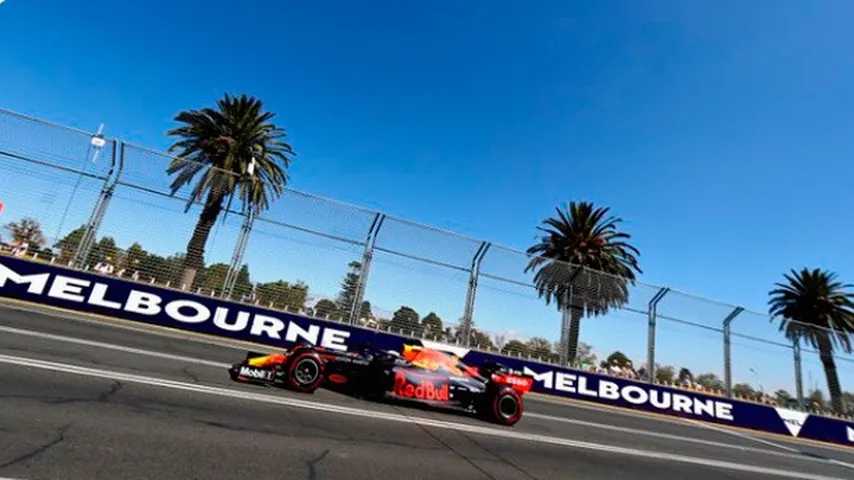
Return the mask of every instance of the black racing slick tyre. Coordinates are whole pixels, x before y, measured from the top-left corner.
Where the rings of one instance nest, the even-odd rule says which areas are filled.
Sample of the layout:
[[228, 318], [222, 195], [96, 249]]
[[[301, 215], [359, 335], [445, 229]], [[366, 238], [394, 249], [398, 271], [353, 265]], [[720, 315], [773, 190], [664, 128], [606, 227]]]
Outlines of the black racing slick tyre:
[[311, 351], [301, 351], [294, 354], [287, 364], [287, 378], [286, 385], [290, 389], [306, 393], [313, 393], [316, 389], [320, 387], [324, 379], [324, 374], [323, 364], [318, 354]]
[[503, 387], [495, 390], [488, 397], [483, 407], [485, 411], [482, 412], [489, 420], [502, 425], [511, 426], [518, 422], [522, 416], [524, 407], [521, 395], [513, 389], [509, 387]]

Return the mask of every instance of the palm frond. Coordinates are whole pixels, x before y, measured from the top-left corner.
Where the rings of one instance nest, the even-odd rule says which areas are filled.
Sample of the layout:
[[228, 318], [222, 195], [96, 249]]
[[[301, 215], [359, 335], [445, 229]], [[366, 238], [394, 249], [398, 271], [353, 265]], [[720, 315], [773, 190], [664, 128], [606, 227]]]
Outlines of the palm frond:
[[539, 242], [531, 246], [527, 251], [530, 258], [525, 272], [534, 272], [534, 283], [540, 296], [548, 303], [555, 302], [560, 309], [570, 303], [592, 314], [601, 314], [628, 301], [628, 286], [634, 282], [636, 273], [641, 273], [637, 258], [641, 252], [628, 242], [630, 235], [618, 229], [622, 219], [609, 215], [609, 209], [595, 206], [588, 202], [571, 202], [563, 208], [556, 208], [556, 216], [545, 219], [537, 229], [542, 233]]
[[784, 275], [785, 282], [776, 283], [769, 293], [769, 314], [780, 323], [780, 330], [792, 341], [803, 341], [815, 347], [819, 346], [823, 340], [829, 340], [831, 345], [848, 352], [852, 351], [852, 334], [854, 334], [854, 292], [848, 291], [853, 285], [840, 283], [836, 278], [836, 274], [816, 268], [811, 270], [803, 267], [800, 271], [792, 270]]
[[[235, 197], [241, 201], [243, 211], [251, 210], [258, 213], [269, 208], [271, 201], [282, 194], [288, 181], [287, 170], [295, 154], [291, 145], [285, 141], [286, 132], [272, 122], [276, 114], [265, 112], [261, 100], [246, 95], [234, 96], [227, 94], [217, 101], [216, 108], [182, 111], [174, 119], [182, 125], [166, 132], [177, 139], [168, 151], [177, 156], [167, 169], [167, 174], [174, 176], [170, 185], [173, 195], [186, 186], [193, 184], [187, 209], [194, 203], [208, 201], [220, 204]], [[247, 173], [254, 157], [256, 174], [250, 179]]]

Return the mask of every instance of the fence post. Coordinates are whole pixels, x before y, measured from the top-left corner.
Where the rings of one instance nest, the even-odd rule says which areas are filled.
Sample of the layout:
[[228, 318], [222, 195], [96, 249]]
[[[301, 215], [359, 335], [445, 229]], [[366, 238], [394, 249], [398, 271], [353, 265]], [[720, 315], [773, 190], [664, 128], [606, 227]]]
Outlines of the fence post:
[[478, 283], [480, 264], [492, 244], [488, 242], [482, 242], [473, 257], [471, 266], [468, 286], [461, 328], [462, 328], [463, 346], [468, 347], [471, 342], [471, 333], [473, 322], [473, 314]]
[[254, 223], [255, 215], [253, 210], [249, 208], [244, 217], [241, 228], [233, 253], [231, 261], [224, 280], [222, 296], [229, 299], [232, 297], [242, 263], [243, 257], [248, 244], [248, 240]]
[[795, 339], [793, 342], [793, 348], [795, 379], [796, 398], [800, 407], [805, 408], [803, 392], [802, 375], [801, 348], [799, 339]]
[[731, 323], [738, 315], [744, 311], [744, 308], [740, 307], [736, 307], [723, 321], [723, 336], [724, 358], [724, 380], [727, 398], [732, 398], [731, 356], [731, 343], [730, 339], [731, 333]]
[[124, 167], [125, 146], [124, 142], [120, 142], [119, 153], [117, 163], [116, 148], [116, 141], [113, 139], [111, 150], [111, 166], [103, 185], [98, 199], [89, 218], [85, 227], [84, 233], [78, 245], [71, 263], [77, 268], [81, 268], [85, 267], [85, 263], [97, 236], [98, 231]]
[[373, 221], [369, 229], [364, 248], [358, 282], [349, 314], [349, 322], [352, 326], [357, 323], [361, 308], [373, 256], [373, 251], [376, 241], [378, 233], [387, 215], [380, 213], [376, 213]]
[[655, 382], [655, 350], [656, 332], [657, 310], [657, 305], [671, 289], [664, 287], [657, 292], [650, 301], [648, 305], [648, 324], [647, 355], [647, 370], [648, 382], [654, 384]]

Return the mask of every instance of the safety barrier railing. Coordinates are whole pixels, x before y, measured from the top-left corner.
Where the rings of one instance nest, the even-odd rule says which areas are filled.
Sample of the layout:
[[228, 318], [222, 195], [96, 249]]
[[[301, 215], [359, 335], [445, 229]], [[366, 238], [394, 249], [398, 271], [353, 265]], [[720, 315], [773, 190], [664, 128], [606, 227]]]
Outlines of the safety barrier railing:
[[[268, 210], [252, 216], [236, 202], [224, 203], [204, 245], [204, 263], [188, 278], [187, 243], [198, 225], [205, 198], [192, 198], [192, 184], [175, 187], [168, 168], [187, 161], [95, 132], [72, 129], [7, 111], [0, 111], [0, 169], [5, 179], [0, 187], [0, 201], [4, 201], [3, 226], [29, 219], [36, 223], [42, 238], [32, 244], [15, 240], [9, 228], [0, 237], [0, 253], [23, 256], [143, 283], [179, 289], [292, 312], [557, 364], [573, 357], [576, 368], [799, 408], [828, 409], [824, 377], [826, 361], [811, 344], [793, 342], [779, 331], [779, 322], [764, 314], [661, 287], [544, 259], [564, 298], [564, 309], [545, 302], [533, 280], [532, 257], [524, 252], [289, 188]], [[244, 180], [237, 175], [202, 165], [192, 165], [210, 176], [211, 193]], [[854, 384], [854, 358], [837, 348], [833, 355], [842, 387]], [[581, 317], [580, 342], [573, 356], [568, 347], [572, 323]]]

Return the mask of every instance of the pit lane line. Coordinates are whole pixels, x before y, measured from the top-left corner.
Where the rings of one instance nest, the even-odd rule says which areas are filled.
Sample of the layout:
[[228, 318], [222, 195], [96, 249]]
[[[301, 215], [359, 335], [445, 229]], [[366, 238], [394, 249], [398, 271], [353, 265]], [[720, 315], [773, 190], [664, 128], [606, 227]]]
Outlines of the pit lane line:
[[[771, 446], [786, 450], [790, 453], [700, 439], [695, 438], [586, 421], [526, 411], [524, 415], [528, 417], [611, 431], [698, 444], [747, 452], [753, 452], [767, 455], [784, 457], [821, 463], [832, 463], [836, 465], [854, 469], [854, 465], [829, 458], [825, 459], [802, 455], [800, 451], [794, 448], [786, 447], [770, 442], [762, 441]], [[230, 368], [230, 364], [142, 349], [109, 343], [17, 328], [0, 325], [0, 332], [2, 332], [106, 349], [170, 360], [190, 363], [225, 369]], [[739, 436], [752, 440], [761, 441], [747, 434], [738, 434], [722, 428], [714, 428], [714, 430]], [[701, 422], [691, 422], [700, 427], [707, 427]]]
[[559, 437], [518, 432], [511, 430], [442, 421], [421, 417], [374, 411], [307, 401], [284, 397], [188, 383], [165, 379], [46, 361], [30, 358], [0, 354], [0, 363], [18, 366], [113, 380], [212, 395], [346, 415], [358, 417], [405, 423], [528, 442], [533, 442], [578, 449], [630, 456], [662, 461], [690, 464], [729, 470], [808, 480], [845, 480], [840, 478], [757, 466], [704, 458], [573, 440]]

